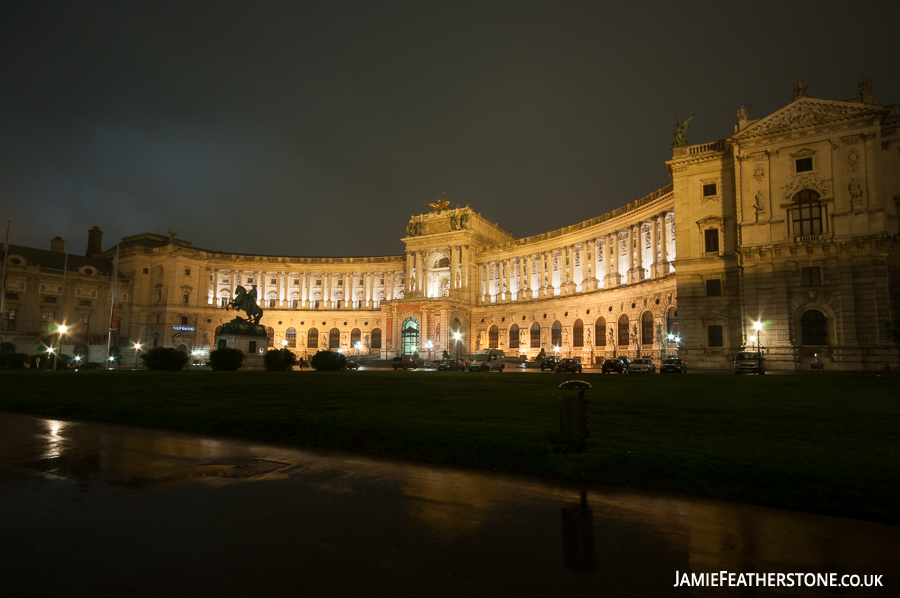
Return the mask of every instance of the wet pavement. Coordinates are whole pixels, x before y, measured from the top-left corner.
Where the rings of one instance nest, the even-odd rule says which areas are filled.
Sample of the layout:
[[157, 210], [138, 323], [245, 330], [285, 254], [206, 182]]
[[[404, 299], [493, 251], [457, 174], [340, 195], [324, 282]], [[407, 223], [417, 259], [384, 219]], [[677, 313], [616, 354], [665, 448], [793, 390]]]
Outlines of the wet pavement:
[[[5, 596], [439, 596], [493, 597], [636, 596], [899, 596], [900, 527], [708, 500], [586, 488], [520, 477], [365, 457], [353, 454], [255, 443], [120, 426], [48, 420], [0, 412], [0, 588]], [[883, 588], [834, 588], [674, 587], [676, 572], [709, 573], [723, 571], [735, 573], [795, 573], [882, 574]]]

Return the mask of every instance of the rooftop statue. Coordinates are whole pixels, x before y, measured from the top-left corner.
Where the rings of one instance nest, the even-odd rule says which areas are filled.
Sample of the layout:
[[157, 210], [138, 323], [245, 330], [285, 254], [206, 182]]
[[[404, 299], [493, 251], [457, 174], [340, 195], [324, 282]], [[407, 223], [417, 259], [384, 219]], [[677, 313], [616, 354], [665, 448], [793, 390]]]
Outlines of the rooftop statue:
[[247, 320], [251, 322], [257, 326], [263, 314], [263, 310], [259, 306], [256, 301], [257, 297], [256, 285], [252, 285], [252, 290], [248, 293], [243, 286], [238, 285], [235, 290], [236, 294], [235, 298], [226, 305], [226, 311], [230, 306], [237, 310], [244, 311], [247, 315]]
[[173, 245], [175, 244], [175, 239], [180, 232], [181, 231], [174, 231], [170, 228], [168, 231], [169, 237], [169, 239], [168, 244]]
[[694, 114], [680, 123], [678, 121], [678, 117], [676, 116], [675, 132], [673, 138], [673, 148], [684, 147], [687, 145], [686, 134], [690, 121], [694, 118]]
[[429, 203], [429, 206], [432, 207], [437, 214], [440, 215], [442, 211], [448, 207], [450, 203], [448, 200], [445, 200], [445, 196], [446, 192], [444, 188], [441, 197], [437, 199], [435, 203]]
[[861, 82], [857, 85], [860, 93], [860, 97], [872, 96], [872, 80], [867, 78], [863, 78]]
[[798, 83], [794, 88], [793, 92], [793, 96], [794, 100], [802, 98], [808, 97], [808, 87], [801, 78]]
[[463, 213], [460, 220], [460, 228], [463, 229], [467, 229], [468, 227], [468, 223], [469, 217], [468, 213]]

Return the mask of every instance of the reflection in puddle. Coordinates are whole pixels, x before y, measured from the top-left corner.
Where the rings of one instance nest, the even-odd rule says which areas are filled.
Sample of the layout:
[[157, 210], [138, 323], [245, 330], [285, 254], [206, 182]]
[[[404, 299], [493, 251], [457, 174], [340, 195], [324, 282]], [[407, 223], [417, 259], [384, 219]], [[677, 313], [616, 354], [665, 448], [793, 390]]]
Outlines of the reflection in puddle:
[[473, 530], [483, 523], [486, 517], [490, 517], [500, 498], [493, 483], [486, 477], [464, 473], [416, 471], [415, 475], [410, 475], [406, 478], [403, 489], [404, 494], [410, 499], [405, 502], [406, 509], [409, 515], [428, 524], [436, 534], [444, 538], [452, 538]]

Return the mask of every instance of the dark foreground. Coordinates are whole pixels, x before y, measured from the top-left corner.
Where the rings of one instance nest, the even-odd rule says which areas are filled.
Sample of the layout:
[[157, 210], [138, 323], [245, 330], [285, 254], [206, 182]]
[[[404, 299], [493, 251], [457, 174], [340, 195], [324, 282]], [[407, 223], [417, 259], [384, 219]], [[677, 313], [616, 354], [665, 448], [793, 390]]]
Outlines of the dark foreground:
[[[707, 500], [618, 491], [581, 491], [578, 485], [400, 462], [338, 453], [126, 427], [38, 419], [0, 413], [0, 527], [3, 531], [3, 591], [10, 596], [158, 597], [163, 596], [433, 596], [437, 597], [658, 596], [896, 596], [895, 564], [900, 548], [900, 530], [894, 526]], [[673, 588], [676, 572], [710, 573], [724, 570], [733, 573], [822, 573], [883, 575], [883, 588]]]
[[[0, 408], [50, 417], [118, 423], [408, 458], [438, 464], [454, 464], [611, 486], [670, 491], [792, 509], [896, 523], [900, 522], [900, 451], [900, 386], [895, 378], [855, 377], [642, 376], [482, 374], [442, 372], [335, 372], [331, 373], [207, 372], [94, 372], [9, 372], [0, 374]], [[573, 376], [591, 382], [592, 434], [583, 453], [571, 452], [557, 435], [559, 382]]]

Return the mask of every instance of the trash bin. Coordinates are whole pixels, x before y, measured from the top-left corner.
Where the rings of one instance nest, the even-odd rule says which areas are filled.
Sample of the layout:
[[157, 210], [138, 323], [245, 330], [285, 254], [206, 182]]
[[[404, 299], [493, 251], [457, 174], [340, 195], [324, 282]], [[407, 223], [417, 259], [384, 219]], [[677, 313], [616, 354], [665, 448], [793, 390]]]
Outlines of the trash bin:
[[576, 443], [580, 448], [584, 447], [585, 439], [590, 436], [589, 420], [590, 416], [589, 410], [590, 402], [585, 396], [585, 391], [591, 388], [591, 384], [578, 380], [570, 380], [559, 385], [561, 389], [566, 390], [577, 391], [578, 395], [571, 395], [559, 398], [560, 414], [560, 436], [565, 439]]

